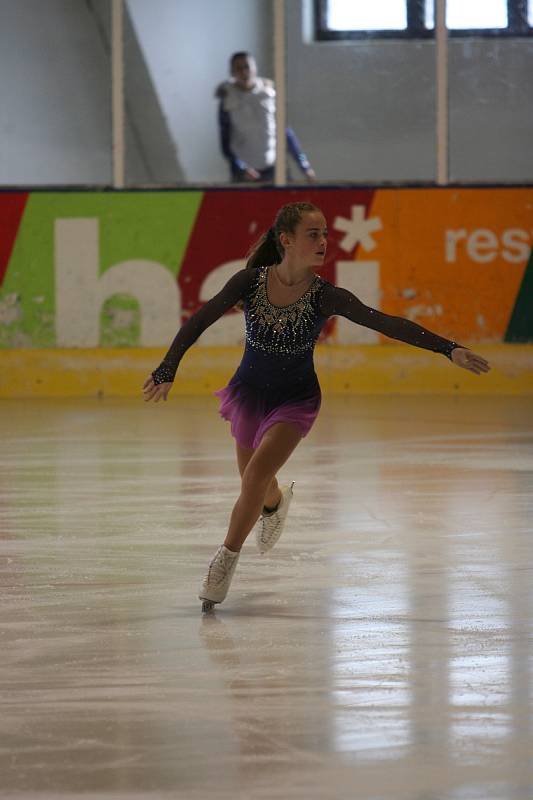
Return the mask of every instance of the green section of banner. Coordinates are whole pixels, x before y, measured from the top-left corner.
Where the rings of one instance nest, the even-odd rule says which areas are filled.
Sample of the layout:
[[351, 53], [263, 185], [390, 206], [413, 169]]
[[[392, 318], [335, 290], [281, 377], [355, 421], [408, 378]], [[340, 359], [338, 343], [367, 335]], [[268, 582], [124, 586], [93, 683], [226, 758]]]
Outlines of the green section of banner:
[[[139, 192], [119, 193], [34, 193], [29, 198], [0, 294], [1, 321], [0, 330], [0, 347], [46, 347], [55, 345], [54, 246], [54, 226], [57, 219], [91, 218], [99, 220], [99, 254], [100, 274], [115, 264], [132, 259], [144, 259], [159, 262], [177, 276], [203, 196], [202, 192]], [[106, 308], [107, 314], [124, 307], [124, 298], [119, 298]], [[139, 326], [134, 321], [130, 327], [132, 339], [128, 343], [135, 346]], [[104, 335], [105, 344], [115, 344], [114, 338]]]
[[533, 341], [533, 251], [532, 251], [526, 268], [520, 288], [517, 295], [516, 301], [508, 326], [505, 336], [504, 341], [508, 342], [521, 343]]

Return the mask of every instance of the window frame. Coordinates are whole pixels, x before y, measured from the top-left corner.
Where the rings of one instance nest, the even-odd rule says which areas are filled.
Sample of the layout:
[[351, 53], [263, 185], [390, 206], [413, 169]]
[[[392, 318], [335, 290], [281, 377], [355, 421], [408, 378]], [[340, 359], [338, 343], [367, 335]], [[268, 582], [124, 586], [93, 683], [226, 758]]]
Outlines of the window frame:
[[[349, 41], [383, 39], [403, 40], [408, 39], [435, 39], [435, 28], [429, 30], [425, 26], [425, 5], [424, 0], [405, 0], [407, 8], [407, 28], [403, 30], [332, 30], [327, 28], [328, 7], [330, 0], [314, 0], [315, 41]], [[450, 38], [519, 38], [533, 36], [533, 27], [528, 24], [528, 15], [527, 0], [507, 0], [508, 24], [506, 28], [458, 29], [447, 30]]]

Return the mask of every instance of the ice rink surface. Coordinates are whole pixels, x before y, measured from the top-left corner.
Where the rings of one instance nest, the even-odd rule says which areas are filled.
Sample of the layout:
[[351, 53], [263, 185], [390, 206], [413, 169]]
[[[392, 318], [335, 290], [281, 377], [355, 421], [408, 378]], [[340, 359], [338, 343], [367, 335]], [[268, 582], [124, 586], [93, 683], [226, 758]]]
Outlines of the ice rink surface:
[[297, 483], [284, 537], [269, 556], [259, 556], [252, 537], [246, 543], [229, 596], [213, 615], [202, 617], [197, 592], [209, 558], [224, 537], [227, 520], [239, 486], [229, 426], [218, 418], [215, 399], [178, 398], [156, 406], [133, 400], [3, 401], [0, 405], [1, 652], [0, 797], [38, 800], [180, 798], [204, 800], [525, 800], [533, 799], [533, 403], [530, 397], [325, 397], [320, 419], [280, 477]]

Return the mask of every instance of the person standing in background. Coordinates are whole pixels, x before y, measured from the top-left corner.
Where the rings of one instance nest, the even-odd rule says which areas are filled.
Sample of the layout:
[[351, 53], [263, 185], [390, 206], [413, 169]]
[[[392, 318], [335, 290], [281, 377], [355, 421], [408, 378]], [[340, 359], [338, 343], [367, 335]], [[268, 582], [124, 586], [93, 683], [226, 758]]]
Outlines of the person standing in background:
[[[273, 183], [276, 157], [276, 91], [272, 81], [258, 76], [255, 59], [247, 52], [235, 52], [230, 59], [231, 80], [224, 81], [216, 88], [215, 96], [220, 100], [218, 117], [222, 152], [230, 167], [230, 178], [232, 182], [252, 181]], [[286, 130], [288, 150], [308, 180], [314, 181], [315, 174], [293, 130], [288, 126]]]

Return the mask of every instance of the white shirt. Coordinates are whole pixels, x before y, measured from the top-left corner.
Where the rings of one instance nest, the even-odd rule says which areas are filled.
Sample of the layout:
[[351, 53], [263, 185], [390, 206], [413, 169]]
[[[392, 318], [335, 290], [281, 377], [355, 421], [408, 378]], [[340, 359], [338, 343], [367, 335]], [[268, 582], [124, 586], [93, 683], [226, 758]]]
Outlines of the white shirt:
[[222, 104], [223, 110], [229, 113], [231, 121], [231, 134], [230, 145], [233, 153], [253, 168], [260, 170], [273, 166], [276, 158], [276, 128], [275, 113], [276, 93], [272, 81], [258, 77], [252, 89], [246, 90], [241, 89], [234, 82], [228, 81], [221, 86]]

